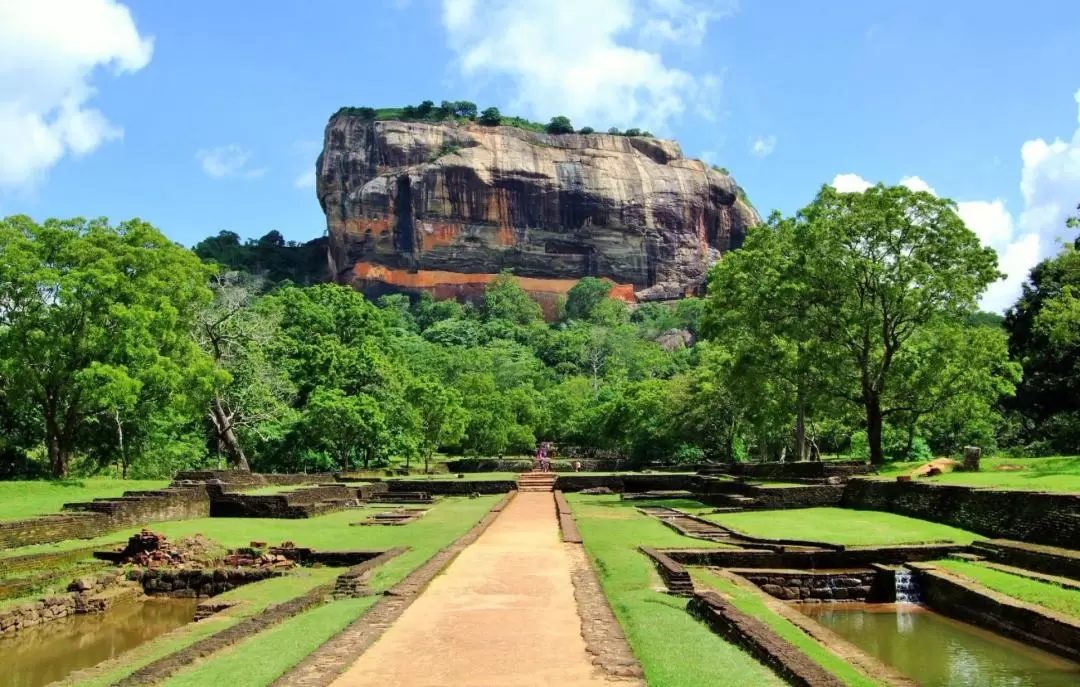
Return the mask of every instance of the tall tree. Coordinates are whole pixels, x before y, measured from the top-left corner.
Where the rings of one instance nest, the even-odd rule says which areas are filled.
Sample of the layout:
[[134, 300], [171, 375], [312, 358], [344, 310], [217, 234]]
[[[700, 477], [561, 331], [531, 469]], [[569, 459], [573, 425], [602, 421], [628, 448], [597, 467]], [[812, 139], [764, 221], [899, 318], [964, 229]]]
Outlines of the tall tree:
[[[1001, 276], [993, 249], [981, 246], [977, 237], [959, 218], [951, 201], [900, 186], [877, 186], [860, 193], [842, 193], [829, 186], [823, 187], [816, 199], [796, 216], [793, 248], [804, 260], [799, 271], [799, 285], [807, 290], [807, 327], [823, 345], [836, 351], [858, 384], [851, 400], [861, 405], [865, 413], [871, 463], [883, 463], [882, 436], [885, 418], [897, 409], [886, 407], [890, 386], [895, 383], [896, 362], [927, 329], [967, 320], [976, 310], [977, 300], [989, 285]], [[966, 355], [962, 349], [949, 352], [954, 356]]]
[[51, 472], [56, 478], [65, 476], [89, 420], [100, 414], [165, 403], [173, 387], [209, 379], [211, 367], [195, 349], [190, 334], [196, 310], [211, 298], [206, 283], [209, 271], [194, 254], [173, 243], [149, 224], [135, 219], [112, 226], [105, 220], [49, 220], [39, 225], [23, 215], [0, 220], [0, 370], [8, 395], [30, 399], [39, 413]]
[[419, 414], [419, 430], [421, 438], [421, 450], [424, 460], [424, 473], [429, 472], [431, 455], [441, 446], [456, 444], [464, 435], [467, 417], [459, 394], [455, 389], [446, 387], [436, 380], [429, 378], [418, 378], [408, 387], [407, 398]]
[[368, 468], [382, 440], [386, 439], [387, 429], [386, 417], [376, 399], [366, 394], [347, 395], [339, 389], [327, 389], [319, 387], [313, 392], [305, 411], [305, 424], [316, 445], [321, 445], [331, 450], [341, 469], [348, 470], [358, 457], [364, 469]]
[[271, 345], [279, 333], [277, 313], [256, 306], [257, 284], [237, 272], [217, 274], [212, 282], [214, 298], [199, 312], [195, 329], [195, 338], [213, 361], [216, 373], [214, 391], [209, 401], [208, 418], [218, 444], [223, 448], [231, 467], [248, 471], [251, 467], [240, 436], [246, 431], [259, 432], [261, 423], [270, 422], [286, 413], [296, 392], [278, 361], [273, 358]]

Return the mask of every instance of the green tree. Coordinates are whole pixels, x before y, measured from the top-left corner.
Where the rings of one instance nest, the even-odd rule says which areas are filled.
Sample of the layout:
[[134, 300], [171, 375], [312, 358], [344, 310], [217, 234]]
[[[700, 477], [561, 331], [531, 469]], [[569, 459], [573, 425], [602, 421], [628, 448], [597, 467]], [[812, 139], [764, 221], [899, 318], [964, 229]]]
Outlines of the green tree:
[[368, 468], [381, 440], [386, 436], [386, 418], [377, 400], [366, 394], [348, 395], [339, 389], [327, 389], [319, 387], [313, 392], [305, 410], [305, 426], [314, 438], [314, 443], [325, 447], [332, 452], [342, 470], [348, 470], [358, 457], [364, 469]]
[[579, 134], [587, 135], [595, 133], [595, 129], [589, 126], [585, 126], [578, 130]]
[[212, 361], [216, 372], [213, 392], [209, 400], [208, 417], [217, 443], [224, 451], [230, 465], [237, 470], [250, 470], [250, 465], [243, 439], [245, 433], [264, 434], [263, 426], [287, 417], [296, 391], [285, 370], [273, 356], [273, 344], [279, 336], [279, 313], [267, 308], [256, 307], [257, 285], [239, 273], [222, 273], [212, 281], [213, 299], [202, 308], [196, 317], [195, 338]]
[[612, 288], [612, 283], [592, 276], [580, 279], [568, 292], [565, 307], [566, 319], [587, 321], [591, 320], [595, 311], [609, 294]]
[[553, 117], [545, 127], [546, 132], [550, 134], [561, 134], [574, 133], [574, 128], [569, 118], [561, 115]]
[[485, 126], [498, 126], [501, 124], [502, 118], [501, 114], [498, 108], [494, 107], [488, 107], [479, 114], [478, 123]]
[[[886, 417], [898, 410], [886, 406], [890, 388], [896, 381], [895, 361], [909, 351], [916, 337], [932, 328], [965, 321], [975, 311], [978, 298], [999, 276], [994, 249], [981, 246], [977, 237], [959, 218], [951, 201], [901, 187], [878, 186], [861, 193], [841, 193], [826, 185], [813, 202], [796, 216], [793, 248], [802, 261], [795, 273], [798, 288], [806, 290], [806, 328], [828, 353], [843, 360], [846, 374], [856, 389], [847, 399], [860, 404], [865, 413], [870, 459], [875, 465], [883, 462], [882, 433]], [[951, 356], [965, 356], [965, 350], [952, 350]]]
[[67, 475], [73, 453], [78, 449], [89, 420], [100, 414], [125, 414], [134, 409], [164, 406], [173, 392], [184, 386], [196, 393], [209, 387], [210, 364], [194, 347], [190, 334], [196, 310], [211, 297], [205, 282], [210, 271], [192, 253], [173, 243], [149, 224], [135, 219], [112, 226], [105, 220], [48, 220], [39, 226], [26, 216], [13, 216], [0, 221], [0, 369], [7, 395], [33, 404], [39, 416], [51, 472], [56, 478]]
[[419, 431], [421, 439], [421, 450], [424, 460], [424, 472], [429, 473], [431, 455], [442, 445], [454, 445], [462, 439], [465, 433], [467, 417], [460, 395], [455, 389], [446, 387], [434, 379], [415, 379], [407, 391], [409, 401], [417, 411], [419, 416]]
[[510, 271], [504, 271], [499, 273], [491, 283], [486, 286], [483, 307], [483, 312], [486, 318], [490, 320], [502, 319], [517, 325], [527, 325], [542, 321], [543, 317], [543, 312], [540, 305], [536, 303], [520, 285]]

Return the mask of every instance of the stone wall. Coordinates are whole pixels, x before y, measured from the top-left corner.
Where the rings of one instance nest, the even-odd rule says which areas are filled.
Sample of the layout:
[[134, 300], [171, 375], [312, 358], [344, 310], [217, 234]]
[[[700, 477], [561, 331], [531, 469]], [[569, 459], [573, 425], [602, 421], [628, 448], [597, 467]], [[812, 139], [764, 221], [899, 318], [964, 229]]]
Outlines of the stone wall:
[[966, 551], [968, 547], [954, 544], [936, 544], [932, 545], [907, 545], [848, 548], [844, 550], [832, 550], [790, 551], [776, 552], [761, 550], [731, 549], [663, 549], [664, 553], [682, 565], [721, 567], [725, 568], [818, 569], [868, 568], [872, 563], [897, 564], [915, 561], [927, 561], [945, 558], [950, 554]]
[[516, 482], [509, 480], [467, 480], [441, 479], [439, 480], [388, 480], [382, 483], [388, 487], [389, 492], [425, 492], [432, 495], [469, 495], [473, 493], [484, 494], [503, 494], [517, 488]]
[[849, 481], [845, 488], [842, 505], [851, 508], [885, 511], [946, 524], [965, 529], [990, 537], [1016, 540], [1053, 546], [1077, 547], [1080, 540], [1080, 494], [997, 490], [962, 486], [858, 479]]
[[804, 687], [842, 687], [844, 683], [821, 667], [795, 646], [783, 638], [763, 622], [737, 609], [715, 592], [696, 593], [686, 609], [693, 615], [704, 621], [714, 632], [745, 650], [756, 659], [770, 668], [789, 684]]
[[851, 570], [842, 572], [803, 570], [751, 570], [729, 569], [733, 573], [738, 574], [753, 583], [772, 596], [784, 600], [809, 602], [866, 601], [873, 597], [874, 584], [877, 573], [873, 570]]
[[283, 572], [268, 568], [199, 570], [159, 568], [133, 570], [128, 573], [128, 580], [140, 583], [144, 592], [148, 595], [182, 597], [211, 597], [243, 585], [281, 576]]
[[127, 590], [117, 590], [117, 586], [125, 584], [123, 574], [117, 570], [95, 576], [88, 576], [75, 579], [68, 588], [69, 593], [49, 596], [36, 601], [15, 605], [0, 609], [0, 635], [10, 634], [25, 628], [40, 625], [73, 615], [103, 612], [114, 602], [138, 596], [138, 589], [134, 586]]
[[754, 499], [756, 508], [777, 509], [820, 507], [831, 506], [839, 506], [843, 498], [844, 490], [843, 485], [808, 485], [788, 487], [755, 487], [749, 495]]
[[87, 539], [96, 537], [114, 528], [110, 526], [110, 519], [107, 515], [92, 513], [64, 513], [25, 520], [0, 522], [0, 550], [38, 544], [49, 543], [72, 539]]
[[914, 566], [925, 603], [934, 610], [961, 620], [975, 624], [1003, 635], [1038, 647], [1076, 661], [1080, 659], [1080, 620], [1044, 609], [992, 591], [958, 576], [925, 565]]
[[[1080, 551], [1004, 540], [977, 541], [973, 545], [974, 552], [993, 562], [1047, 574], [1080, 580]], [[1080, 541], [1075, 544], [1080, 547]]]
[[837, 477], [847, 477], [874, 473], [874, 468], [867, 463], [860, 461], [799, 461], [793, 462], [739, 463], [727, 464], [710, 468], [708, 471], [742, 477], [761, 479], [786, 480]]
[[699, 491], [703, 479], [693, 474], [657, 474], [593, 475], [582, 473], [575, 474], [561, 474], [557, 476], [555, 487], [563, 492], [574, 492], [586, 489], [605, 487], [617, 492], [676, 491]]
[[151, 491], [127, 492], [121, 497], [81, 503], [64, 504], [65, 512], [33, 519], [0, 523], [0, 549], [78, 539], [94, 538], [114, 530], [153, 522], [205, 517], [210, 516], [210, 500], [205, 488], [189, 487]]

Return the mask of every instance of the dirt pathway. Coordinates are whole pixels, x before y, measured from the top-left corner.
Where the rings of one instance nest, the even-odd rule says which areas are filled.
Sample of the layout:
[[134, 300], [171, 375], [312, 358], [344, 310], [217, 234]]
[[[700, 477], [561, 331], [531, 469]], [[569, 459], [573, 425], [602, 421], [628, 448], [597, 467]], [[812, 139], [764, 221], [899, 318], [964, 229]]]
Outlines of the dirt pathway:
[[592, 663], [584, 645], [570, 574], [570, 560], [560, 539], [552, 494], [543, 492], [519, 493], [485, 533], [453, 562], [360, 659], [332, 684], [338, 687], [402, 685], [407, 686], [577, 686], [612, 685]]

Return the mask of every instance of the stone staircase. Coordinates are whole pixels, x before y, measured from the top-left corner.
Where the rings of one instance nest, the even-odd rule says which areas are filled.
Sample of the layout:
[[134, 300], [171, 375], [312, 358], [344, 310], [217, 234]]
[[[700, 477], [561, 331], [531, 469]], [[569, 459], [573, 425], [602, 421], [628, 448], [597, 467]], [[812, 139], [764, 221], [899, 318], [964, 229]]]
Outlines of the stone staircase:
[[553, 492], [556, 479], [556, 474], [549, 472], [532, 472], [519, 474], [516, 480], [517, 486], [519, 492]]

